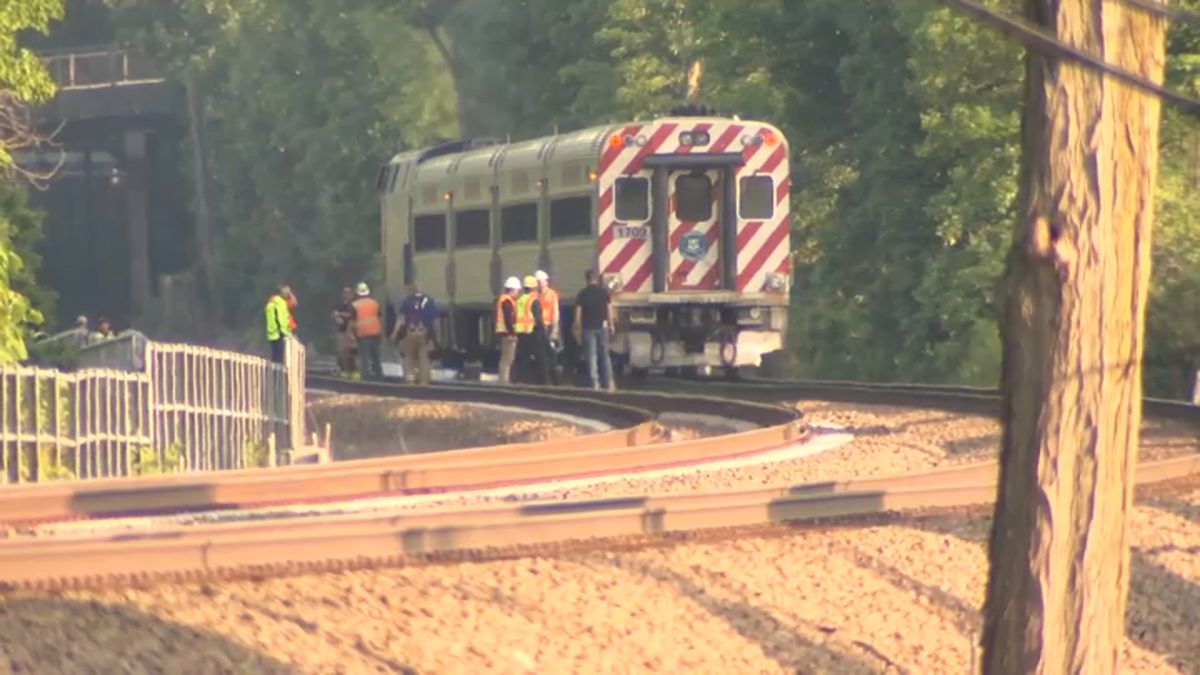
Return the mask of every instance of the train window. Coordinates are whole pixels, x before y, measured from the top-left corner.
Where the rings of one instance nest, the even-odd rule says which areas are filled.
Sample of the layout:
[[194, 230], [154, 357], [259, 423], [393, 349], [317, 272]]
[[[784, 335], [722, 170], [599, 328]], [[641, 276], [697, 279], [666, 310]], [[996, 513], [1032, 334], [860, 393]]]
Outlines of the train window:
[[392, 168], [391, 176], [388, 183], [387, 192], [394, 192], [397, 180], [397, 176], [398, 177], [401, 171], [401, 166], [397, 165]]
[[712, 200], [712, 185], [708, 176], [704, 174], [687, 174], [676, 177], [675, 188], [676, 215], [682, 221], [706, 221], [712, 218], [713, 209]]
[[618, 178], [615, 183], [615, 213], [617, 220], [628, 221], [643, 221], [648, 220], [650, 215], [649, 198], [649, 180], [641, 177], [628, 177], [626, 178]]
[[446, 246], [446, 218], [444, 214], [415, 215], [413, 223], [413, 237], [414, 249], [419, 252], [423, 251], [444, 250]]
[[484, 247], [491, 245], [490, 229], [490, 215], [487, 209], [476, 209], [456, 212], [455, 217], [455, 248]]
[[504, 207], [501, 212], [501, 243], [512, 243], [538, 241], [538, 219], [537, 206], [534, 202]]
[[386, 164], [380, 166], [377, 174], [375, 186], [377, 190], [382, 190], [390, 170], [390, 165]]
[[592, 216], [591, 199], [587, 196], [577, 196], [556, 199], [551, 202], [550, 211], [550, 239], [556, 239], [589, 236], [592, 232]]
[[772, 217], [774, 210], [774, 184], [771, 176], [748, 176], [740, 179], [739, 217], [743, 219], [764, 220]]

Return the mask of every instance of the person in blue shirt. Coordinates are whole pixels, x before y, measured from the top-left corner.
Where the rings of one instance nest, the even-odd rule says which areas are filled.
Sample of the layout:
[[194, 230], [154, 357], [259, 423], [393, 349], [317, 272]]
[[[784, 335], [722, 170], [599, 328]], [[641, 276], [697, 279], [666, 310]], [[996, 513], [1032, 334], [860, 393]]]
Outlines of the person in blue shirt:
[[436, 337], [435, 328], [438, 312], [435, 300], [420, 290], [418, 282], [414, 280], [408, 284], [409, 294], [401, 300], [397, 309], [397, 321], [391, 337], [398, 344], [404, 364], [406, 381], [424, 384], [430, 384], [430, 363], [429, 352]]

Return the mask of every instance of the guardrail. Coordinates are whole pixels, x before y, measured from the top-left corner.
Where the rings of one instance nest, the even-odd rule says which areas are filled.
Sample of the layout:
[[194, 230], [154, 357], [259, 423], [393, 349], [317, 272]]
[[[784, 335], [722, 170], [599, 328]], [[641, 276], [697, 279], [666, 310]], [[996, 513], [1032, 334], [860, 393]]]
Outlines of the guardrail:
[[115, 48], [72, 52], [43, 55], [43, 62], [60, 91], [83, 90], [114, 86], [161, 83], [166, 80], [149, 57]]
[[122, 336], [80, 349], [81, 371], [67, 372], [49, 368], [0, 366], [0, 482], [19, 483], [72, 478], [83, 479], [272, 466], [285, 460], [278, 451], [303, 447], [305, 355], [302, 344], [290, 340], [284, 366], [258, 357], [188, 345], [147, 342], [140, 333], [128, 332]]

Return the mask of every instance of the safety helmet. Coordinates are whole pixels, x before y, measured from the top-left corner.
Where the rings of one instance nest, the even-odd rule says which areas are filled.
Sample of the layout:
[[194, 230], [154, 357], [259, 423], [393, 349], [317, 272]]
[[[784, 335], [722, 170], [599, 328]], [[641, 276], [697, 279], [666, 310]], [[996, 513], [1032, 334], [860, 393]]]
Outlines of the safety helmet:
[[524, 279], [524, 286], [527, 288], [535, 288], [537, 284], [536, 278], [532, 275], [527, 275]]
[[511, 276], [506, 279], [504, 284], [504, 288], [508, 290], [521, 290], [521, 282], [519, 278], [515, 276]]
[[549, 281], [549, 275], [545, 271], [541, 270], [537, 270], [534, 276], [537, 281]]
[[356, 292], [358, 296], [369, 296], [370, 292], [368, 285], [364, 282], [359, 282], [357, 285]]

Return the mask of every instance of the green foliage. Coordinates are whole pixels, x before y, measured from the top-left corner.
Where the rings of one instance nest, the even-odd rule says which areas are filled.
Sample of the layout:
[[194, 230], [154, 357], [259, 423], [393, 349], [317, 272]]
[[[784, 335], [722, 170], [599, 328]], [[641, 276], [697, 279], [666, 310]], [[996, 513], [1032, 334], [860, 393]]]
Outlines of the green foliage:
[[[0, 363], [23, 359], [26, 354], [24, 339], [28, 326], [40, 324], [42, 317], [22, 291], [22, 285], [27, 291], [37, 266], [24, 264], [20, 255], [29, 253], [27, 229], [23, 227], [25, 211], [12, 186], [0, 185]], [[17, 34], [25, 30], [46, 31], [51, 20], [61, 17], [63, 10], [62, 0], [0, 0], [0, 94], [0, 106], [16, 106], [40, 102], [52, 96], [54, 89], [53, 83], [40, 62], [33, 53], [17, 44]], [[0, 168], [10, 167], [14, 161], [8, 144], [14, 132], [20, 134], [20, 130], [9, 130], [0, 144]]]
[[269, 466], [269, 447], [267, 443], [263, 442], [247, 442], [243, 450], [243, 456], [246, 467], [265, 468]]
[[[432, 0], [326, 2], [322, 0], [110, 0], [131, 41], [165, 61], [175, 77], [194, 76], [203, 95], [217, 240], [213, 273], [228, 313], [222, 318], [258, 341], [264, 288], [285, 278], [299, 291], [301, 335], [319, 332], [338, 288], [361, 277], [372, 282], [378, 254], [378, 206], [372, 187], [375, 168], [394, 152], [462, 134], [521, 138], [598, 123], [660, 114], [689, 97], [727, 112], [773, 121], [788, 135], [792, 152], [795, 276], [790, 358], [775, 360], [806, 376], [995, 384], [1001, 360], [993, 297], [1015, 218], [1024, 51], [971, 19], [934, 3], [821, 1], [748, 3], [737, 0]], [[1200, 218], [1200, 139], [1196, 120], [1168, 110], [1164, 123], [1159, 218], [1147, 337], [1147, 384], [1151, 392], [1182, 396], [1200, 359]], [[1200, 88], [1200, 32], [1180, 25], [1171, 29], [1168, 84], [1195, 95]], [[986, 0], [1008, 15], [1020, 13], [1018, 0]], [[1179, 3], [1196, 10], [1199, 0]]]
[[132, 457], [132, 471], [134, 476], [146, 476], [178, 473], [184, 469], [185, 459], [182, 444], [175, 443], [160, 452], [150, 446], [141, 446], [131, 449]]

